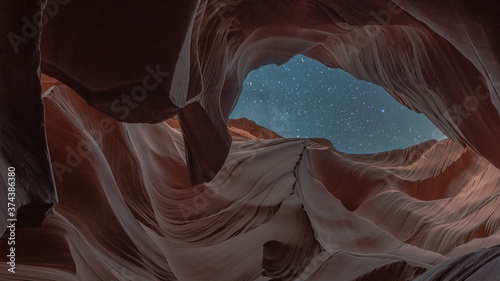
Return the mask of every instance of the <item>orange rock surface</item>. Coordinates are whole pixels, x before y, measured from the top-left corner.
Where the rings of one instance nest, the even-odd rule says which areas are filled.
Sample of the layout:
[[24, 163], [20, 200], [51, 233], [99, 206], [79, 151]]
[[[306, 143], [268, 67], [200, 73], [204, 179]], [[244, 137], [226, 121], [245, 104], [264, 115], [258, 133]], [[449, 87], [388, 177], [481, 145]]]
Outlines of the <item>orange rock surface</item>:
[[[0, 19], [0, 181], [6, 184], [8, 167], [16, 168], [16, 274], [8, 272], [8, 205], [0, 203], [0, 280], [463, 280], [498, 281], [500, 165], [500, 49], [499, 1], [327, 0], [265, 1], [261, 0], [173, 1], [0, 1], [2, 12]], [[343, 69], [358, 78], [383, 86], [395, 99], [412, 110], [425, 114], [449, 139], [425, 142], [408, 148], [373, 154], [352, 155], [337, 151], [330, 141], [321, 139], [286, 139], [246, 119], [228, 120], [249, 72], [267, 64], [281, 64], [300, 53], [331, 67]]]

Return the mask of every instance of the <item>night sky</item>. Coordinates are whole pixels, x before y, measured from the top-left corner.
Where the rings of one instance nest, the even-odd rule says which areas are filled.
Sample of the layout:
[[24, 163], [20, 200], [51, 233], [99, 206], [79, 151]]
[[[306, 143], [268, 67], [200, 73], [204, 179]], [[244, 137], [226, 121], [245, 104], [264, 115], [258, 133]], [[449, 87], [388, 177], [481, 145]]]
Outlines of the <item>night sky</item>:
[[441, 139], [445, 136], [422, 114], [417, 114], [400, 104], [379, 86], [357, 79], [342, 70], [329, 68], [304, 56], [297, 56], [282, 66], [268, 65], [250, 73], [244, 83], [243, 90], [237, 105], [230, 118], [245, 117], [288, 138], [308, 138], [319, 137], [329, 139], [339, 151], [353, 153], [370, 153], [407, 147], [429, 139]]

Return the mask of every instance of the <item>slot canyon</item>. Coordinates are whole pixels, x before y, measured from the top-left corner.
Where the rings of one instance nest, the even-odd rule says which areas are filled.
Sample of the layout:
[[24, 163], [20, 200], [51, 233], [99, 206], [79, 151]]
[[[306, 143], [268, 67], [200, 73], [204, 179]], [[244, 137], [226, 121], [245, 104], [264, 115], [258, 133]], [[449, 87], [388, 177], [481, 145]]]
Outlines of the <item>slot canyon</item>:
[[[496, 0], [475, 1], [457, 0], [274, 0], [92, 1], [72, 0], [15, 1], [0, 0], [0, 174], [2, 198], [0, 207], [0, 280], [337, 280], [341, 281], [404, 280], [499, 280], [500, 252], [500, 61], [500, 3]], [[248, 119], [228, 119], [235, 108], [248, 73], [268, 65], [283, 65], [299, 54], [329, 67], [341, 69], [358, 79], [380, 86], [404, 107], [424, 115], [447, 138], [428, 140], [405, 148], [373, 153], [354, 154], [339, 150], [331, 139], [319, 138], [287, 138]]]

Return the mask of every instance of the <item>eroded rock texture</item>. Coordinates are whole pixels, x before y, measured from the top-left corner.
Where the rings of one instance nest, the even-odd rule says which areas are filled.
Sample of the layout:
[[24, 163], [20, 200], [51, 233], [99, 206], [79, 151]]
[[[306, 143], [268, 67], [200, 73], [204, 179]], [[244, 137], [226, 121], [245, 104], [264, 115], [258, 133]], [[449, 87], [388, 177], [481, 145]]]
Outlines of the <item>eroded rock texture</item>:
[[[43, 97], [46, 110], [47, 135], [59, 198], [53, 217], [42, 226], [17, 229], [17, 278], [24, 280], [222, 280], [410, 280], [419, 276], [446, 276], [448, 268], [455, 268], [452, 273], [459, 276], [464, 264], [473, 265], [471, 272], [483, 271], [480, 280], [495, 280], [496, 276], [488, 275], [498, 263], [496, 248], [473, 254], [468, 252], [494, 246], [500, 241], [497, 232], [500, 216], [497, 210], [500, 187], [500, 171], [476, 153], [449, 140], [429, 141], [407, 149], [368, 155], [352, 155], [339, 152], [325, 139], [256, 139], [249, 128], [236, 121], [230, 129], [234, 138], [229, 155], [222, 169], [211, 182], [192, 186], [187, 172], [184, 140], [174, 121], [157, 124], [127, 124], [118, 122], [90, 107], [66, 85], [50, 87]], [[2, 280], [13, 278], [2, 262], [0, 274]], [[5, 253], [7, 245], [2, 239], [0, 250]], [[252, 131], [264, 130], [255, 125]], [[458, 265], [449, 259], [457, 257]]]
[[[237, 100], [243, 80], [250, 71], [266, 64], [283, 63], [300, 52], [329, 66], [342, 68], [356, 77], [383, 86], [399, 101], [414, 110], [423, 113], [452, 140], [470, 147], [500, 168], [500, 147], [491, 145], [492, 140], [500, 138], [500, 102], [498, 92], [500, 85], [498, 22], [496, 18], [500, 11], [497, 1], [368, 1], [204, 1], [122, 3], [116, 8], [113, 2], [98, 3], [74, 0], [59, 7], [60, 11], [45, 26], [42, 41], [42, 67], [45, 72], [75, 89], [88, 103], [104, 113], [126, 122], [158, 122], [174, 115], [181, 109], [180, 119], [187, 147], [192, 182], [197, 183], [211, 180], [222, 164], [230, 144], [226, 126], [227, 119]], [[207, 151], [198, 149], [199, 138], [221, 144]]]
[[[42, 7], [38, 3], [27, 1], [20, 2], [0, 1], [2, 12], [0, 16], [0, 128], [1, 135], [0, 144], [0, 197], [3, 202], [0, 206], [0, 233], [4, 233], [7, 226], [8, 210], [7, 198], [8, 192], [8, 168], [12, 167], [17, 170], [15, 179], [17, 199], [14, 205], [19, 219], [18, 226], [27, 225], [38, 225], [51, 215], [52, 206], [57, 202], [57, 196], [54, 188], [48, 156], [44, 120], [44, 110], [41, 100], [40, 71], [39, 25], [31, 23], [29, 27], [25, 27], [25, 15], [40, 13]], [[14, 48], [11, 42], [21, 42]], [[19, 36], [24, 33], [28, 35], [24, 37]]]
[[[97, 280], [407, 280], [497, 280], [498, 211], [500, 148], [496, 144], [500, 134], [499, 3], [495, 1], [328, 1], [324, 0], [260, 1], [84, 1], [80, 0], [0, 1], [3, 8], [0, 20], [0, 128], [2, 132], [0, 168], [17, 167], [19, 221], [16, 275], [7, 272], [5, 263], [1, 263], [0, 279]], [[350, 155], [336, 151], [329, 141], [320, 139], [286, 139], [246, 121], [226, 122], [239, 97], [243, 80], [250, 71], [268, 63], [280, 64], [301, 53], [332, 67], [341, 68], [359, 78], [381, 85], [404, 105], [425, 115], [451, 139], [426, 142], [410, 148], [371, 155]], [[40, 70], [62, 82], [52, 88], [48, 80], [42, 104], [40, 81]], [[6, 204], [1, 204], [1, 232], [5, 232]], [[8, 252], [4, 237], [0, 244], [1, 253]], [[179, 124], [174, 120], [162, 122], [177, 114]], [[4, 171], [0, 177], [6, 183]]]

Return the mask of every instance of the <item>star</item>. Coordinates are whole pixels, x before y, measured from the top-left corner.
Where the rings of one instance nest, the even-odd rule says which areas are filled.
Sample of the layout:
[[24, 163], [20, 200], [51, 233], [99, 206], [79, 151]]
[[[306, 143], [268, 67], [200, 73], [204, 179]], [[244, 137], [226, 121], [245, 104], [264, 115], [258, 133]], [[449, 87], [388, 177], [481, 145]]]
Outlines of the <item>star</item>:
[[243, 84], [243, 89], [238, 102], [230, 118], [245, 117], [288, 138], [325, 138], [331, 140], [339, 150], [350, 153], [371, 153], [407, 147], [435, 137], [444, 137], [434, 125], [422, 114], [418, 114], [401, 105], [381, 87], [371, 83], [359, 80], [342, 70], [329, 68], [318, 62], [304, 56], [298, 55], [282, 66], [268, 65], [251, 72]]

